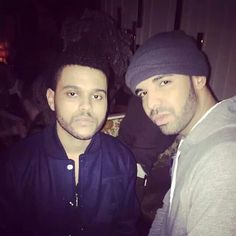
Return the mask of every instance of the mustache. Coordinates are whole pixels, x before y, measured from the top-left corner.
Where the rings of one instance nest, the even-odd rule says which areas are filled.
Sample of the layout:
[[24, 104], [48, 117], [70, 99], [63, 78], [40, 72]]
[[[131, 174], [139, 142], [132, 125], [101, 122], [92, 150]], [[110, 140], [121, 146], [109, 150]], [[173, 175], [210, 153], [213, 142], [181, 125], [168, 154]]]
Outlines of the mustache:
[[152, 109], [150, 112], [150, 117], [155, 117], [153, 116], [158, 115], [159, 111], [158, 109]]
[[93, 120], [94, 118], [90, 112], [81, 112], [81, 113], [75, 116], [74, 115], [73, 121], [75, 121], [83, 119]]
[[78, 117], [91, 117], [92, 118], [93, 117], [91, 113], [89, 112], [82, 112], [78, 114]]
[[150, 112], [150, 117], [153, 117], [161, 113], [165, 113], [166, 112], [170, 113], [174, 113], [173, 109], [169, 108], [160, 107], [158, 108], [152, 109]]

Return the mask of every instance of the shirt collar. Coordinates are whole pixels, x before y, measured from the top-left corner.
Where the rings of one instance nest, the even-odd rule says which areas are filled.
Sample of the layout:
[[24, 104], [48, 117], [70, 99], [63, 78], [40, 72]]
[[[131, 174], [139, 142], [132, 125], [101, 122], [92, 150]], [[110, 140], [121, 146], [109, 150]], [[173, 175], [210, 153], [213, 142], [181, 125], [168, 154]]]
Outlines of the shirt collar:
[[[63, 160], [68, 159], [67, 155], [60, 141], [56, 131], [56, 125], [55, 125], [47, 127], [43, 132], [44, 146], [44, 147], [48, 155], [54, 158]], [[86, 149], [83, 155], [89, 155], [97, 152], [100, 148], [101, 142], [100, 134], [98, 131], [93, 137], [90, 143]]]

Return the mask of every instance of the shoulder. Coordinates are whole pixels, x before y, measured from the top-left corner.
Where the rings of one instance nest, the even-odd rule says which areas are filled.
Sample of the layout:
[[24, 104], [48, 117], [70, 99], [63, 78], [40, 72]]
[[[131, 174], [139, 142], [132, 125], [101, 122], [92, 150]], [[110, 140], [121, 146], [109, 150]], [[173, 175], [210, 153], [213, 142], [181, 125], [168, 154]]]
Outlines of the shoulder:
[[222, 174], [218, 173], [224, 173], [224, 176], [235, 179], [236, 177], [236, 129], [232, 127], [222, 128], [208, 136], [199, 142], [193, 143], [186, 139], [183, 143], [180, 148], [181, 157], [180, 162], [183, 172], [185, 172], [196, 179], [204, 177], [204, 179], [215, 181], [218, 179], [222, 179]]
[[[227, 156], [234, 156], [236, 152], [236, 126], [234, 127], [226, 127], [214, 133], [208, 137], [200, 143], [199, 144], [200, 150], [198, 151], [202, 152], [206, 155], [212, 155], [221, 158], [225, 160], [226, 155]], [[236, 161], [236, 158], [233, 159]]]
[[109, 149], [114, 149], [112, 150], [117, 151], [126, 152], [128, 154], [133, 155], [129, 148], [116, 137], [114, 137], [108, 134], [102, 133], [100, 133], [100, 137], [102, 142], [102, 146], [103, 146]]
[[224, 178], [224, 182], [231, 182], [235, 180], [236, 176], [236, 131], [231, 133], [232, 129], [226, 130], [225, 128], [223, 131], [217, 132], [201, 142], [192, 149], [189, 154], [192, 154], [192, 156], [188, 155], [189, 162], [189, 168], [191, 165], [194, 170], [195, 175], [201, 178], [203, 177], [209, 181], [221, 183]]
[[235, 171], [235, 178], [236, 176], [236, 140], [226, 138], [221, 140], [223, 141], [212, 144], [210, 146], [208, 142], [208, 148], [207, 146], [204, 155], [204, 159], [205, 165], [214, 169], [221, 169], [221, 170], [225, 169], [225, 171], [228, 171], [233, 168]]
[[110, 135], [102, 133], [100, 133], [101, 143], [101, 147], [102, 151], [106, 157], [113, 160], [113, 161], [122, 163], [125, 165], [137, 166], [136, 165], [136, 164], [134, 156], [131, 150], [126, 146], [116, 137], [114, 137]]

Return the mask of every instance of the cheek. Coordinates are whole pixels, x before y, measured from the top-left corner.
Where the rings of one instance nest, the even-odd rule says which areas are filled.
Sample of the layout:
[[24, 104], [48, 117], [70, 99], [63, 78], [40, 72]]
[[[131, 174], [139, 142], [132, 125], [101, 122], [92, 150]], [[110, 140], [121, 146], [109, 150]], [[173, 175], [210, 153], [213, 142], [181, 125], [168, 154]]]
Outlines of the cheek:
[[142, 105], [143, 109], [147, 116], [149, 116], [150, 112], [150, 109], [148, 108], [146, 99], [143, 99], [142, 101]]
[[176, 114], [177, 115], [181, 115], [182, 112], [188, 98], [188, 96], [187, 95], [183, 93], [184, 94], [178, 94], [174, 97], [172, 98], [174, 99], [169, 100], [169, 104], [173, 109]]
[[105, 116], [107, 109], [107, 102], [106, 102], [99, 104], [95, 104], [93, 107], [93, 111], [94, 113], [99, 115], [101, 117]]
[[70, 102], [70, 103], [67, 102], [61, 98], [58, 98], [58, 102], [56, 102], [56, 112], [59, 114], [65, 116], [63, 117], [68, 117], [72, 114], [76, 112], [78, 108], [78, 105], [75, 103]]
[[107, 103], [106, 103], [104, 104], [103, 105], [101, 109], [103, 111], [100, 113], [104, 114], [105, 117], [107, 110]]

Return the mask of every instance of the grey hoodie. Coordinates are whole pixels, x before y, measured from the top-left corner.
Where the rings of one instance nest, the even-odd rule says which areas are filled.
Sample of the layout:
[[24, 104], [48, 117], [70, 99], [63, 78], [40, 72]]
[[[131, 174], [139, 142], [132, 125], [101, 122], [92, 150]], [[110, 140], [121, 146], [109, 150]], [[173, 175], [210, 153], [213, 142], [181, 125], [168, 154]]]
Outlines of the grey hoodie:
[[184, 139], [179, 149], [180, 153], [176, 176], [176, 184], [172, 204], [169, 212], [169, 199], [170, 191], [168, 191], [163, 201], [163, 208], [157, 210], [156, 216], [150, 231], [149, 236], [180, 236], [184, 235], [193, 236], [231, 236], [236, 235], [236, 96], [229, 99], [225, 100], [215, 106], [209, 113]]

